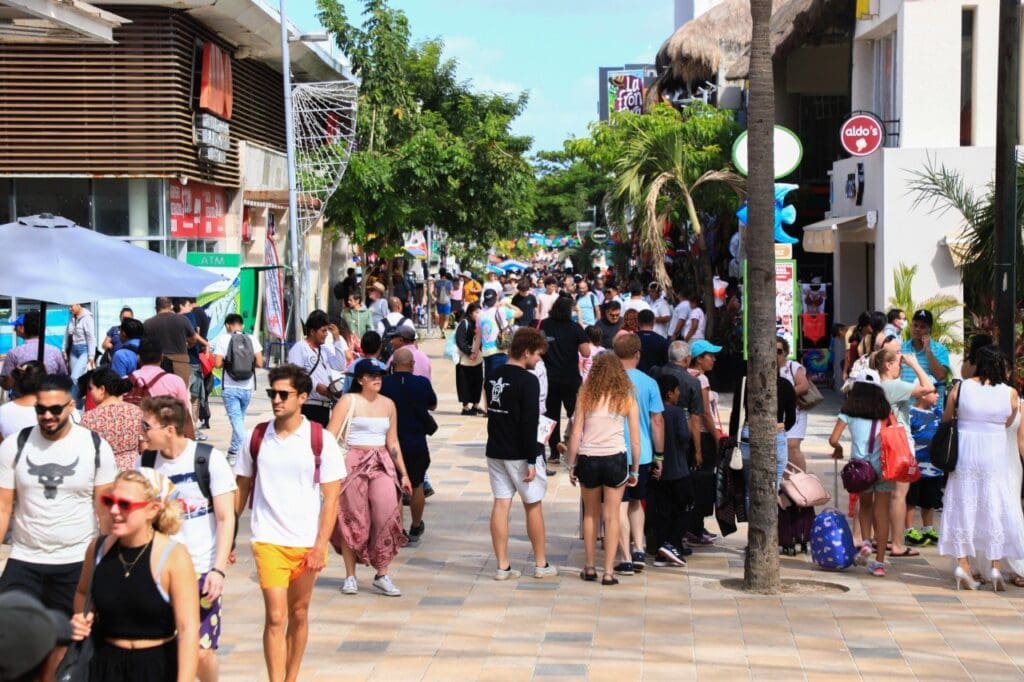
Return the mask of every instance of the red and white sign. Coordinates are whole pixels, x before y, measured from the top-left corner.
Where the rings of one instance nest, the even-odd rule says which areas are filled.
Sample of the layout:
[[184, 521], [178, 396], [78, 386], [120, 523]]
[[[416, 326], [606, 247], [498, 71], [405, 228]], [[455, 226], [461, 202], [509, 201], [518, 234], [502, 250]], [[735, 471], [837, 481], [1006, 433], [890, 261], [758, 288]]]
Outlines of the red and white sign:
[[212, 239], [225, 237], [225, 218], [227, 207], [227, 200], [224, 188], [194, 182], [183, 184], [176, 180], [172, 180], [169, 187], [171, 216], [171, 237], [178, 239]]
[[875, 152], [883, 145], [885, 136], [884, 127], [878, 119], [868, 114], [856, 114], [850, 118], [842, 125], [840, 134], [842, 147], [852, 156], [867, 156]]

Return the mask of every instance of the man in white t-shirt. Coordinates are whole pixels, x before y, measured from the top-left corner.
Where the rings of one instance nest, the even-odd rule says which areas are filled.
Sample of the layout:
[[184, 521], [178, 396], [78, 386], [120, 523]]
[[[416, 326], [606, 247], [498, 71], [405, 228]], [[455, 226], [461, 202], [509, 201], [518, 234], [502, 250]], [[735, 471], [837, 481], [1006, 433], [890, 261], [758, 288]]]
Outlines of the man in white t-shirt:
[[545, 288], [544, 292], [536, 296], [538, 304], [536, 318], [539, 323], [547, 318], [552, 306], [559, 296], [557, 289], [558, 283], [554, 277], [549, 275], [543, 282]]
[[663, 293], [660, 285], [656, 282], [651, 282], [648, 288], [649, 292], [648, 301], [655, 316], [655, 323], [652, 330], [664, 338], [668, 338], [669, 332], [669, 326], [672, 316], [672, 308], [666, 299]]
[[[301, 368], [312, 381], [311, 393], [302, 406], [302, 412], [308, 418], [325, 426], [329, 422], [331, 410], [339, 394], [332, 371], [343, 372], [346, 367], [345, 348], [339, 348], [340, 334], [338, 340], [328, 341], [332, 333], [330, 320], [324, 311], [314, 310], [308, 316], [305, 324], [306, 334], [304, 339], [294, 344], [288, 354], [288, 362]], [[334, 348], [328, 348], [328, 343], [333, 343]]]
[[626, 313], [630, 310], [635, 310], [639, 312], [643, 310], [651, 310], [650, 306], [642, 296], [643, 288], [639, 282], [633, 282], [629, 288], [630, 297], [623, 302], [621, 311], [624, 318]]
[[0, 446], [0, 537], [5, 536], [10, 525], [14, 545], [0, 581], [0, 591], [21, 590], [42, 601], [47, 608], [63, 611], [70, 617], [75, 593], [86, 549], [97, 533], [96, 517], [101, 519], [101, 532], [108, 532], [109, 516], [101, 507], [100, 497], [111, 490], [117, 469], [111, 447], [97, 435], [71, 422], [74, 405], [71, 380], [67, 375], [50, 375], [43, 379], [38, 390], [36, 403], [37, 425], [5, 439]]
[[269, 390], [274, 419], [259, 425], [244, 442], [235, 469], [238, 485], [235, 512], [240, 516], [252, 492], [251, 536], [254, 558], [265, 604], [264, 653], [269, 680], [297, 680], [308, 634], [308, 608], [316, 576], [326, 565], [329, 538], [337, 520], [341, 482], [346, 476], [345, 462], [335, 439], [320, 426], [304, 417], [300, 409], [314, 388], [309, 376], [301, 367], [285, 364], [269, 371]]
[[[254, 335], [242, 335], [243, 319], [237, 312], [226, 315], [224, 325], [225, 331], [214, 340], [213, 352], [215, 367], [223, 369], [222, 380], [222, 398], [227, 415], [231, 425], [232, 434], [227, 454], [228, 463], [233, 463], [239, 451], [244, 434], [244, 421], [255, 387], [255, 369], [263, 366], [262, 346]], [[241, 357], [246, 356], [251, 352], [253, 361], [253, 367], [247, 373], [239, 361]], [[235, 340], [233, 350], [232, 343], [233, 335], [241, 335], [248, 339], [248, 344], [241, 338]]]
[[669, 324], [669, 336], [670, 340], [681, 340], [685, 335], [688, 330], [688, 325], [691, 309], [690, 303], [688, 297], [683, 295], [678, 303], [673, 310], [672, 317]]
[[183, 435], [186, 418], [186, 408], [180, 400], [167, 396], [145, 399], [141, 405], [143, 416], [142, 454], [137, 460], [137, 467], [149, 467], [165, 475], [174, 486], [174, 491], [183, 508], [183, 521], [181, 529], [174, 539], [182, 543], [189, 552], [198, 578], [200, 609], [198, 676], [201, 682], [216, 682], [218, 675], [217, 651], [221, 629], [222, 593], [235, 530], [234, 497], [237, 485], [224, 453], [205, 444], [199, 444]]
[[483, 283], [482, 292], [489, 290], [494, 290], [499, 297], [501, 296], [503, 287], [501, 282], [499, 281], [497, 273], [490, 271], [487, 275], [487, 282]]
[[391, 334], [397, 332], [399, 327], [405, 327], [411, 330], [415, 333], [415, 326], [413, 321], [404, 315], [402, 301], [396, 297], [390, 297], [389, 302], [390, 312], [376, 325], [375, 329], [384, 339]]

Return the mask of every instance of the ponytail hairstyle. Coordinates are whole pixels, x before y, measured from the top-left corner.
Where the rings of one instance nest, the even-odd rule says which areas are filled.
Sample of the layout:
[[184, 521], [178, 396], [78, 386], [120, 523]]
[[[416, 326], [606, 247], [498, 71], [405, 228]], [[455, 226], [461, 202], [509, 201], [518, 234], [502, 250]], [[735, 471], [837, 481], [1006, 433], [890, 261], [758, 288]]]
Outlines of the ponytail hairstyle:
[[162, 505], [153, 520], [153, 528], [161, 533], [168, 535], [176, 534], [181, 529], [183, 512], [181, 502], [177, 498], [173, 485], [167, 477], [151, 468], [143, 468], [136, 470], [129, 470], [120, 472], [115, 479], [115, 484], [120, 481], [136, 484], [142, 489], [147, 501], [158, 501]]
[[133, 384], [130, 380], [123, 378], [109, 367], [100, 367], [90, 372], [91, 376], [90, 381], [92, 386], [98, 388], [103, 388], [107, 394], [115, 396], [120, 396], [131, 390]]

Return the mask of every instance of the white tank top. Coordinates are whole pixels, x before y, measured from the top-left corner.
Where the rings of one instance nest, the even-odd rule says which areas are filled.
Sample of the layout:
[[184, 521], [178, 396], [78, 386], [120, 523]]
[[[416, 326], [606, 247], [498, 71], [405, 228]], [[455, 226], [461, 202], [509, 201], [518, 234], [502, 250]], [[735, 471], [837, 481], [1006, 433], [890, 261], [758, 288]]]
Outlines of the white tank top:
[[362, 417], [354, 416], [349, 426], [346, 443], [351, 446], [366, 447], [384, 447], [391, 420], [387, 417]]

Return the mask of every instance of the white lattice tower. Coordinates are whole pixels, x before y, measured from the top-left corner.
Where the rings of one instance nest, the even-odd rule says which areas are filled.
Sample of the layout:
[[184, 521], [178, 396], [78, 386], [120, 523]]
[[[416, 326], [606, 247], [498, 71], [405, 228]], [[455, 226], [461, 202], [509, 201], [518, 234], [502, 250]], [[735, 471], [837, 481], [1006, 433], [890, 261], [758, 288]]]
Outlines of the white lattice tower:
[[350, 81], [329, 81], [294, 85], [292, 96], [293, 124], [295, 128], [295, 153], [298, 208], [298, 225], [303, 235], [307, 234], [323, 215], [328, 200], [337, 189], [346, 169], [355, 138], [358, 88], [357, 83]]

